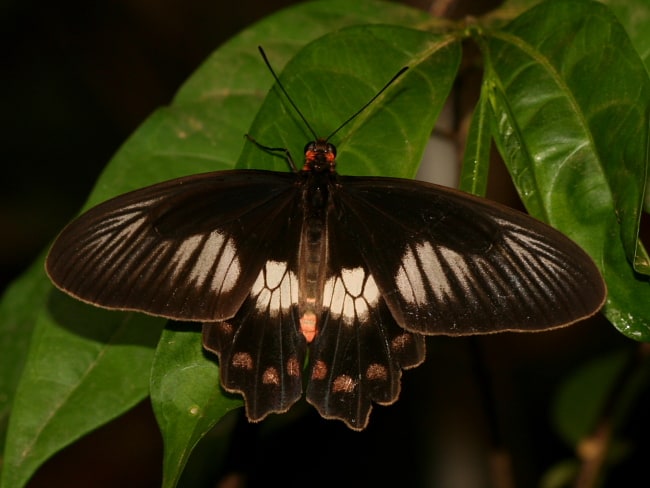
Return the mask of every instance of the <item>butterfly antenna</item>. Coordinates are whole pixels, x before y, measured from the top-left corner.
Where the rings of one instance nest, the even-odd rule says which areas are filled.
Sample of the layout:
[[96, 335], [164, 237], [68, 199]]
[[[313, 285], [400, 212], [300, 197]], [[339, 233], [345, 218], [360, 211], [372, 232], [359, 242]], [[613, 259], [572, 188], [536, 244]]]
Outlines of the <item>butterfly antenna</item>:
[[[399, 70], [373, 97], [341, 124], [331, 133], [323, 140], [328, 141], [344, 127], [361, 113], [369, 106], [406, 71], [408, 70], [408, 65]], [[316, 133], [280, 81], [280, 80], [269, 61], [262, 47], [258, 45], [258, 49], [264, 61], [276, 82], [284, 94], [286, 98], [312, 134], [314, 140], [319, 139]]]
[[391, 85], [405, 72], [408, 70], [408, 65], [399, 70], [373, 97], [347, 119], [336, 129], [325, 138], [325, 141], [328, 141], [337, 133], [344, 127], [361, 113], [369, 106]]
[[316, 133], [291, 97], [280, 81], [279, 77], [278, 77], [270, 63], [262, 47], [258, 45], [258, 49], [264, 61], [275, 80], [277, 84], [280, 88], [284, 94], [286, 98], [312, 134], [314, 140], [319, 139]]

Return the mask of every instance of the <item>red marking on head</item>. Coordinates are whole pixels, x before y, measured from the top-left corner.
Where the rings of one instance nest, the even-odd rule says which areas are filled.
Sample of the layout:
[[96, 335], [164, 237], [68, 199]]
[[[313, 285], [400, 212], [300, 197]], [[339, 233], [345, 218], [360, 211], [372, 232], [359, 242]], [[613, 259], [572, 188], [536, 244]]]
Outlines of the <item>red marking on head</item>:
[[336, 165], [336, 148], [325, 140], [323, 139], [319, 139], [306, 145], [304, 153], [304, 160], [303, 171], [319, 171], [317, 172], [329, 171], [334, 172]]
[[305, 151], [305, 158], [303, 167], [303, 171], [309, 171], [317, 160], [318, 156], [318, 151], [311, 149], [309, 149]]
[[312, 342], [316, 335], [317, 331], [317, 319], [316, 315], [312, 312], [306, 312], [300, 319], [300, 329], [303, 335], [308, 343]]
[[316, 159], [318, 152], [318, 151], [310, 149], [305, 152], [305, 159], [308, 161], [312, 161]]

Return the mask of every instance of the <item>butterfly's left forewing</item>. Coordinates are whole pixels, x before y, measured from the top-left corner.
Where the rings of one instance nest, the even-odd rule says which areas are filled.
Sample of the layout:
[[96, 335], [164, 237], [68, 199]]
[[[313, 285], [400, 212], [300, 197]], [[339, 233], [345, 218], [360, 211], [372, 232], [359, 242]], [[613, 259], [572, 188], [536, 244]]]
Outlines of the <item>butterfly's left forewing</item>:
[[295, 178], [293, 174], [263, 171], [227, 171], [196, 175], [165, 182], [119, 196], [93, 208], [68, 225], [57, 238], [47, 258], [46, 269], [52, 280], [59, 288], [84, 301], [109, 308], [141, 311], [178, 320], [209, 321], [223, 320], [234, 316], [251, 289], [296, 204]]
[[304, 338], [298, 334], [295, 317], [298, 292], [296, 257], [303, 212], [294, 174], [252, 170], [207, 173], [168, 181], [119, 196], [93, 208], [74, 221], [60, 235], [47, 258], [47, 270], [56, 285], [80, 299], [109, 308], [135, 310], [180, 320], [203, 321], [203, 345], [220, 356], [221, 380], [227, 390], [240, 392], [245, 396], [248, 418], [261, 421], [269, 412], [285, 412], [302, 394], [301, 374], [306, 347]]

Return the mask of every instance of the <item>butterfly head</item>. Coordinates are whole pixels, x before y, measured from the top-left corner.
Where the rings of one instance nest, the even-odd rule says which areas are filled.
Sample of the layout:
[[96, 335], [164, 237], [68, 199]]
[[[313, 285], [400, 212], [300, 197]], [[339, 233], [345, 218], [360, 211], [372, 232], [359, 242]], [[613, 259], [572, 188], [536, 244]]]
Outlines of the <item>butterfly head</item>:
[[335, 172], [336, 164], [336, 147], [325, 139], [317, 139], [317, 140], [310, 142], [304, 148], [305, 160], [302, 170], [312, 172]]

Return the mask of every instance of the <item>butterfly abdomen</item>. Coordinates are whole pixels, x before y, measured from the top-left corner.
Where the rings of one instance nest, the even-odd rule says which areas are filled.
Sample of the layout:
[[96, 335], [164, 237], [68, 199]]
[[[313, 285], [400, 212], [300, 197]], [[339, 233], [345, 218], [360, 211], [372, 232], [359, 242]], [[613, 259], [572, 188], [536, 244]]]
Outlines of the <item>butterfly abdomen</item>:
[[327, 271], [327, 214], [329, 206], [329, 191], [327, 181], [330, 175], [326, 173], [308, 173], [308, 183], [303, 186], [302, 197], [304, 213], [299, 246], [298, 261], [299, 300], [298, 304], [300, 331], [309, 343], [313, 341], [319, 330], [318, 318], [321, 314], [323, 290]]

